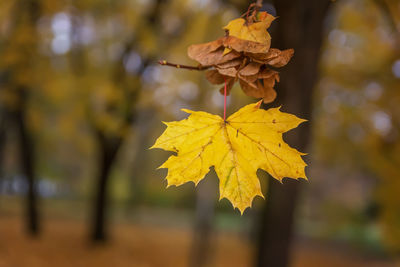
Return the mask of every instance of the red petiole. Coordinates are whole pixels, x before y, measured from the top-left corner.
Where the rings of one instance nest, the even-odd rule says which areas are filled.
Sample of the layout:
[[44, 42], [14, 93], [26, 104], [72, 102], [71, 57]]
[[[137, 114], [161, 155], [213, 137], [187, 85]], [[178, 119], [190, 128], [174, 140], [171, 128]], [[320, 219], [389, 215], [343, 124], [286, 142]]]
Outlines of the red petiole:
[[223, 118], [225, 122], [226, 120], [226, 114], [227, 98], [227, 85], [226, 78], [224, 78], [225, 85], [224, 86], [224, 116]]

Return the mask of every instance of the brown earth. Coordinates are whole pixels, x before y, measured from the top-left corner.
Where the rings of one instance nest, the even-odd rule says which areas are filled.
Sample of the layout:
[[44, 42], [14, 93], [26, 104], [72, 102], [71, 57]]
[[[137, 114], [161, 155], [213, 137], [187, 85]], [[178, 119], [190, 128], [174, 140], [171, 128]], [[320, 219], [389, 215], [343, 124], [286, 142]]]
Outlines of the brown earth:
[[[192, 238], [190, 231], [171, 227], [163, 227], [151, 225], [114, 224], [112, 234], [113, 238], [108, 244], [93, 246], [87, 242], [86, 224], [78, 221], [52, 220], [46, 220], [44, 234], [37, 239], [28, 238], [25, 234], [20, 220], [16, 218], [0, 217], [0, 267], [89, 267], [93, 266], [100, 267], [119, 267], [132, 266], [136, 267], [181, 266], [188, 266], [188, 257]], [[317, 266], [331, 267], [397, 266], [381, 260], [370, 259], [352, 254], [347, 251], [339, 250], [329, 246], [303, 241], [297, 243], [295, 247], [294, 261], [293, 266], [298, 267], [310, 267]], [[253, 250], [252, 245], [246, 238], [234, 233], [220, 233], [214, 237], [213, 248], [213, 261], [207, 266], [230, 266], [239, 267], [251, 266]]]

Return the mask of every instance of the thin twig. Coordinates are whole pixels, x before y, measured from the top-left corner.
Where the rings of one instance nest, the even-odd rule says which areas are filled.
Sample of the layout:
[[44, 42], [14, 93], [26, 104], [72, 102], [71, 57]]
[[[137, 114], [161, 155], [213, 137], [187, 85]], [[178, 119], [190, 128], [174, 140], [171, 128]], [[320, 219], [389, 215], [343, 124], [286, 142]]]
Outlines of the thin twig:
[[247, 10], [244, 14], [241, 15], [241, 17], [246, 17], [246, 21], [248, 22], [254, 20], [258, 12], [262, 7], [262, 0], [258, 0], [255, 2], [250, 4]]
[[246, 12], [241, 15], [241, 17], [245, 17], [246, 15], [246, 20], [247, 20], [251, 10], [256, 4], [257, 3], [251, 3], [248, 8]]
[[179, 64], [176, 64], [168, 62], [165, 60], [161, 60], [158, 62], [160, 65], [173, 67], [178, 68], [190, 70], [196, 70], [200, 71], [205, 70], [211, 68], [211, 66], [204, 66], [200, 65], [196, 66], [191, 66]]
[[260, 9], [262, 8], [263, 2], [262, 0], [257, 0], [255, 4], [254, 3], [254, 8], [253, 12], [252, 17], [255, 17]]

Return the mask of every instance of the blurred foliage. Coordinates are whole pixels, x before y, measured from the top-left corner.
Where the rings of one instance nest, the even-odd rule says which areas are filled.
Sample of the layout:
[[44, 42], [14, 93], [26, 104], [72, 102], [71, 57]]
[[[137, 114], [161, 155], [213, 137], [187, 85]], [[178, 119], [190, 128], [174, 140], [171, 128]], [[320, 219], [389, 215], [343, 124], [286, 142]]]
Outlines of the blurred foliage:
[[400, 114], [399, 104], [400, 98], [400, 6], [398, 1], [355, 1], [338, 1], [328, 20], [332, 21], [333, 28], [328, 32], [321, 63], [322, 76], [315, 99], [315, 121], [314, 130], [315, 144], [313, 157], [317, 166], [320, 165], [334, 173], [329, 175], [319, 173], [318, 175], [327, 176], [321, 183], [333, 178], [325, 186], [334, 186], [329, 191], [337, 196], [345, 209], [360, 215], [340, 216], [340, 220], [346, 220], [354, 225], [359, 224], [360, 220], [355, 220], [354, 216], [359, 217], [368, 234], [369, 229], [381, 229], [386, 244], [394, 251], [400, 252], [400, 194], [400, 172], [398, 168], [400, 161], [400, 144], [399, 140]]
[[[92, 189], [90, 180], [96, 170], [94, 160], [97, 156], [94, 129], [109, 137], [123, 138], [125, 142], [118, 156], [118, 163], [113, 170], [112, 193], [115, 203], [142, 204], [180, 208], [192, 208], [194, 204], [193, 185], [183, 185], [187, 190], [165, 189], [164, 171], [154, 171], [167, 157], [168, 153], [147, 150], [164, 128], [160, 122], [180, 119], [186, 116], [179, 109], [206, 110], [217, 115], [222, 113], [223, 98], [215, 87], [208, 84], [201, 73], [158, 66], [156, 62], [161, 59], [184, 64], [195, 64], [186, 57], [186, 48], [191, 44], [214, 40], [224, 32], [220, 27], [241, 14], [235, 6], [243, 6], [243, 1], [177, 0], [79, 0], [62, 1], [44, 0], [0, 0], [0, 116], [20, 107], [20, 87], [26, 88], [28, 123], [38, 149], [36, 155], [40, 178], [54, 182], [68, 191], [68, 198], [87, 198]], [[314, 100], [313, 146], [309, 188], [303, 205], [304, 215], [309, 220], [305, 228], [314, 235], [355, 239], [373, 243], [382, 241], [392, 251], [399, 252], [400, 248], [400, 151], [399, 133], [400, 125], [400, 25], [400, 6], [398, 0], [337, 0], [327, 19], [328, 30], [321, 62], [321, 77]], [[7, 134], [7, 155], [3, 163], [6, 176], [17, 176], [16, 156], [12, 134]], [[234, 88], [229, 102], [228, 115], [251, 100], [238, 89]], [[31, 18], [29, 2], [37, 4], [38, 18]], [[225, 200], [218, 207], [229, 212], [231, 208]]]

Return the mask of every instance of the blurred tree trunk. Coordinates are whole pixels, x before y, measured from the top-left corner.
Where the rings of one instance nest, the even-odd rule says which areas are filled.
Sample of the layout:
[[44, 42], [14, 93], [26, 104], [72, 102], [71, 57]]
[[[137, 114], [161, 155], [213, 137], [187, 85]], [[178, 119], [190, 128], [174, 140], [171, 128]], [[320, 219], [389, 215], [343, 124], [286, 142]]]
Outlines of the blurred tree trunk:
[[[95, 242], [107, 240], [107, 232], [106, 221], [108, 209], [108, 187], [111, 169], [115, 162], [116, 156], [125, 139], [125, 135], [115, 136], [117, 135], [109, 135], [95, 125], [92, 126], [97, 136], [97, 142], [100, 152], [98, 177], [96, 183], [96, 196], [93, 209], [92, 230], [91, 239]], [[125, 67], [123, 62], [135, 48], [137, 39], [133, 38], [129, 38], [126, 42], [123, 50], [111, 76], [118, 89], [124, 91], [126, 97], [124, 103], [126, 109], [121, 127], [122, 130], [130, 127], [137, 115], [134, 107], [138, 99], [141, 85], [134, 86], [128, 81]], [[159, 23], [160, 14], [162, 11], [162, 4], [167, 0], [157, 0], [152, 10], [149, 14], [147, 19], [150, 25], [155, 26]], [[154, 59], [150, 56], [144, 59], [141, 67], [134, 76], [141, 77], [145, 69]]]
[[215, 203], [217, 194], [215, 188], [219, 188], [216, 182], [218, 178], [216, 177], [207, 177], [209, 178], [204, 180], [196, 187], [196, 206], [195, 223], [193, 232], [193, 236], [189, 266], [194, 267], [209, 266], [213, 255], [213, 246], [212, 237], [213, 223], [215, 216]]
[[[32, 90], [32, 87], [21, 86], [16, 88], [19, 95], [20, 106], [15, 114], [16, 118], [15, 119], [17, 130], [19, 134], [20, 152], [22, 168], [23, 172], [26, 177], [28, 185], [28, 190], [26, 198], [27, 228], [28, 232], [32, 235], [38, 235], [40, 231], [38, 206], [37, 187], [37, 180], [35, 175], [34, 148], [33, 138], [28, 130], [26, 118], [27, 114], [27, 99], [29, 90]], [[32, 33], [35, 37], [37, 42], [38, 37], [36, 34], [36, 24], [40, 17], [40, 0], [30, 0], [24, 2], [27, 6], [29, 21]], [[36, 42], [35, 45], [29, 48], [29, 55], [26, 59], [26, 64], [29, 68], [33, 67], [31, 62], [34, 58], [37, 52]]]
[[[2, 188], [3, 184], [2, 181], [4, 173], [4, 157], [6, 145], [6, 128], [5, 112], [1, 106], [0, 108], [0, 193], [2, 192]], [[0, 83], [1, 85], [1, 81], [0, 80]]]
[[28, 232], [32, 235], [39, 235], [39, 229], [38, 201], [37, 194], [37, 183], [35, 175], [34, 148], [32, 138], [27, 127], [26, 114], [27, 109], [26, 106], [26, 88], [18, 88], [19, 94], [20, 107], [13, 113], [15, 126], [19, 143], [19, 152], [22, 171], [27, 180], [26, 211], [27, 225], [26, 225]]
[[118, 137], [111, 139], [106, 138], [100, 131], [98, 134], [99, 153], [98, 170], [96, 185], [97, 183], [97, 189], [96, 196], [93, 209], [94, 211], [92, 226], [93, 224], [92, 241], [104, 241], [107, 239], [106, 226], [106, 222], [108, 207], [107, 208], [108, 200], [108, 187], [111, 169], [115, 161], [116, 156], [122, 142], [122, 138], [118, 138]]
[[[114, 134], [110, 134], [94, 125], [93, 128], [97, 138], [97, 144], [99, 152], [98, 167], [98, 172], [96, 182], [96, 194], [93, 208], [92, 227], [92, 234], [91, 239], [95, 242], [107, 240], [107, 216], [109, 200], [108, 189], [111, 171], [116, 159], [117, 154], [124, 141], [126, 136], [122, 134], [118, 135]], [[123, 64], [124, 58], [130, 53], [133, 44], [132, 41], [128, 41], [124, 50], [119, 59], [113, 74], [113, 80], [116, 85], [118, 90], [128, 90], [129, 86], [126, 83], [126, 73]], [[126, 112], [121, 126], [121, 130], [128, 127], [132, 124], [134, 116], [133, 106], [137, 100], [137, 92], [138, 88], [132, 88], [132, 93], [127, 93], [126, 102]]]
[[[109, 176], [118, 150], [122, 140], [117, 137], [113, 139], [107, 137], [101, 129], [97, 127], [92, 114], [88, 106], [89, 122], [96, 142], [98, 153], [97, 152], [98, 157], [96, 161], [96, 171], [97, 171], [94, 184], [95, 194], [92, 204], [92, 208], [91, 221], [89, 230], [90, 234], [90, 240], [95, 242], [107, 240], [106, 226], [108, 195]], [[71, 70], [78, 80], [81, 80], [87, 73], [87, 61], [84, 49], [81, 45], [75, 45], [70, 53], [70, 60]], [[72, 24], [71, 39], [78, 33], [80, 26], [81, 20], [77, 19], [82, 16], [78, 9], [75, 9], [73, 15]], [[77, 0], [72, 3], [77, 5]]]
[[[36, 24], [40, 17], [40, 0], [23, 0], [14, 2], [13, 15], [8, 32], [7, 37], [2, 45], [3, 53], [13, 53], [23, 56], [16, 57], [15, 61], [9, 63], [2, 71], [2, 75], [0, 82], [5, 87], [1, 90], [9, 90], [9, 93], [15, 96], [15, 103], [3, 103], [2, 112], [8, 127], [4, 131], [15, 129], [17, 137], [21, 168], [21, 172], [26, 179], [27, 186], [27, 190], [25, 206], [26, 218], [26, 228], [28, 233], [33, 236], [38, 235], [40, 230], [39, 223], [38, 200], [36, 188], [37, 184], [35, 175], [34, 148], [33, 137], [30, 132], [27, 121], [29, 95], [34, 87], [32, 79], [34, 70], [34, 65], [37, 55], [37, 40]], [[21, 39], [22, 36], [30, 38]], [[2, 143], [1, 151], [5, 145]]]
[[[286, 137], [290, 145], [304, 152], [309, 144], [311, 132], [310, 133], [312, 104], [312, 92], [318, 76], [318, 62], [323, 36], [324, 19], [328, 9], [330, 0], [275, 0], [275, 6], [280, 20], [276, 22], [278, 27], [273, 39], [273, 46], [281, 49], [294, 48], [295, 52], [294, 58], [282, 72], [281, 81], [278, 85], [278, 102], [283, 105], [283, 110], [294, 114], [309, 121], [292, 132], [288, 133]], [[257, 258], [257, 266], [263, 266], [284, 267], [289, 265], [290, 259], [290, 245], [292, 236], [295, 208], [298, 200], [299, 192], [302, 182], [285, 179], [282, 185], [274, 179], [270, 179], [265, 208], [261, 217], [258, 253]]]
[[[95, 115], [91, 113], [90, 107], [88, 107], [89, 113], [89, 122], [94, 134], [98, 152], [98, 157], [96, 163], [97, 171], [94, 184], [95, 194], [92, 204], [92, 209], [90, 229], [89, 229], [91, 241], [96, 242], [107, 241], [107, 227], [108, 195], [108, 187], [111, 171], [114, 164], [117, 153], [122, 143], [122, 137], [116, 136], [111, 137], [106, 135], [106, 133], [96, 125], [94, 117]], [[70, 54], [70, 62], [72, 71], [78, 80], [81, 80], [87, 73], [87, 61], [84, 49], [81, 45], [75, 45]], [[71, 38], [78, 33], [80, 26], [81, 20], [77, 19], [83, 15], [76, 9], [73, 14]], [[117, 73], [120, 77], [116, 78], [117, 84], [119, 78], [123, 79], [124, 70], [119, 68], [122, 61], [122, 58], [117, 61], [117, 70], [115, 76]]]

